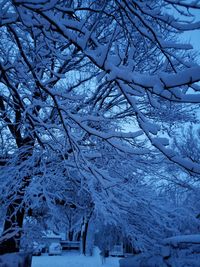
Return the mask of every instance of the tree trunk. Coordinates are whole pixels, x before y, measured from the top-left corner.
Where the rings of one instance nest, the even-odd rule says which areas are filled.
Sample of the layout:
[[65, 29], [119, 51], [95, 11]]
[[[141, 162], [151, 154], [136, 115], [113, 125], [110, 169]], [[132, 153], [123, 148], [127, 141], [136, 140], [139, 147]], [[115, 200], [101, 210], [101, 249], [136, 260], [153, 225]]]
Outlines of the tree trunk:
[[6, 218], [4, 222], [4, 227], [2, 237], [3, 241], [0, 244], [0, 255], [8, 253], [19, 252], [20, 241], [22, 230], [24, 216], [25, 210], [23, 206], [23, 204], [21, 208], [22, 201], [23, 203], [23, 199], [22, 197], [17, 199], [9, 205], [7, 209]]
[[73, 241], [73, 237], [74, 231], [73, 230], [69, 230], [68, 233], [68, 239], [69, 241]]
[[85, 256], [86, 254], [86, 244], [87, 234], [89, 221], [86, 221], [84, 224], [84, 229], [82, 233], [82, 252]]
[[86, 254], [86, 249], [87, 237], [89, 222], [93, 213], [93, 202], [91, 205], [91, 209], [89, 214], [84, 217], [83, 216], [83, 221], [81, 229], [81, 251], [85, 256]]

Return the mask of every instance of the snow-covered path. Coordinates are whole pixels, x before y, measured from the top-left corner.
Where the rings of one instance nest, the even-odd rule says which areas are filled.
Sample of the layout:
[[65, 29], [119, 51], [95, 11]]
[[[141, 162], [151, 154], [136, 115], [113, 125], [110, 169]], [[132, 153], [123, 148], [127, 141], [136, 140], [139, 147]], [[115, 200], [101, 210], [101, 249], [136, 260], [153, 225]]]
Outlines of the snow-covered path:
[[61, 256], [50, 256], [46, 255], [38, 256], [33, 257], [32, 262], [32, 267], [119, 267], [119, 258], [112, 257], [106, 258], [105, 263], [102, 264], [102, 261], [99, 255], [92, 256], [92, 257], [80, 255], [77, 253], [68, 252], [70, 253], [66, 253]]

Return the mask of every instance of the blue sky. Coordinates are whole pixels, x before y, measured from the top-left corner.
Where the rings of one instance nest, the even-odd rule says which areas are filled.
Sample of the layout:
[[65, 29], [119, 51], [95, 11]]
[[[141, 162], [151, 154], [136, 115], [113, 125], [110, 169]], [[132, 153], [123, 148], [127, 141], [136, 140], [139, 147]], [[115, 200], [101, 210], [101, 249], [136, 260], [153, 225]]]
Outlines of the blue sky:
[[184, 33], [184, 38], [185, 40], [190, 42], [193, 45], [194, 49], [198, 50], [200, 53], [200, 28], [199, 30], [191, 31]]
[[[190, 42], [196, 50], [198, 50], [200, 54], [200, 28], [199, 30], [191, 31], [185, 33], [184, 35], [184, 39], [188, 41], [190, 41]], [[197, 10], [192, 12], [195, 16], [196, 17], [196, 21], [200, 21], [200, 10]]]

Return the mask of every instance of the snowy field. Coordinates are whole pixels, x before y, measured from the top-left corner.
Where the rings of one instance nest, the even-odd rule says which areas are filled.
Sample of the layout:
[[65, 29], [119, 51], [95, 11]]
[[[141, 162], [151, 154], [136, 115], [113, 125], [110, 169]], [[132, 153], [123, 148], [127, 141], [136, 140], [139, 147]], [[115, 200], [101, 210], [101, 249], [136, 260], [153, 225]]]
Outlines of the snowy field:
[[102, 263], [102, 259], [101, 258], [98, 254], [91, 257], [81, 255], [75, 252], [67, 252], [65, 253], [64, 253], [60, 256], [50, 256], [46, 255], [38, 256], [34, 256], [32, 260], [32, 267], [119, 267], [119, 258], [113, 257], [106, 258], [104, 263]]

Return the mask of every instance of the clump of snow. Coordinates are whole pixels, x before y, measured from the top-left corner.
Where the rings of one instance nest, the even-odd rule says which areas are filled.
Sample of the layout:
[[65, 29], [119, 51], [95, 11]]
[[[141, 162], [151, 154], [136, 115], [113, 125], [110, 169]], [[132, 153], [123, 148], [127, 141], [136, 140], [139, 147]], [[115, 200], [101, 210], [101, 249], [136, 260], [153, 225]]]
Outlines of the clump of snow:
[[169, 266], [178, 267], [199, 267], [200, 258], [200, 254], [190, 254], [192, 255], [182, 253], [182, 251], [179, 251], [177, 255], [170, 256], [170, 257], [166, 259], [161, 255], [156, 255], [149, 253], [142, 253], [138, 255], [120, 260], [120, 267], [139, 267], [143, 266], [148, 267], [165, 267]]

